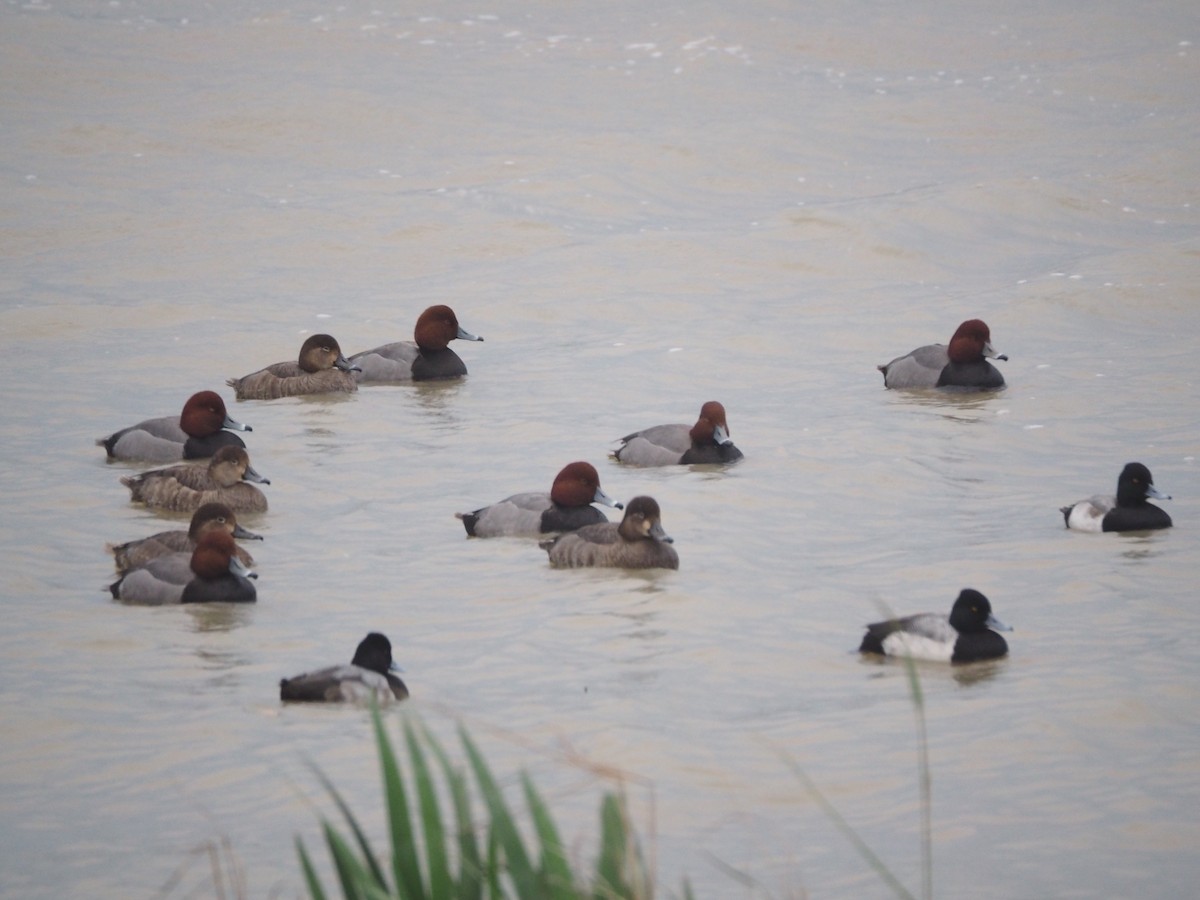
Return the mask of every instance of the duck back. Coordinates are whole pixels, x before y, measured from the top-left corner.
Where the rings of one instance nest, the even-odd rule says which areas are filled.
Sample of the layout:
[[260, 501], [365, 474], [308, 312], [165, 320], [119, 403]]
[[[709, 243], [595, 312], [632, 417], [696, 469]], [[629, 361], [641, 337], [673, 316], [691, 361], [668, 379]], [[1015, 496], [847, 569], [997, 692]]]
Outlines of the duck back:
[[336, 369], [330, 369], [314, 372], [306, 372], [295, 362], [280, 362], [249, 375], [228, 380], [227, 384], [234, 389], [239, 400], [265, 400], [324, 393], [353, 392], [357, 390], [357, 384], [353, 374]]

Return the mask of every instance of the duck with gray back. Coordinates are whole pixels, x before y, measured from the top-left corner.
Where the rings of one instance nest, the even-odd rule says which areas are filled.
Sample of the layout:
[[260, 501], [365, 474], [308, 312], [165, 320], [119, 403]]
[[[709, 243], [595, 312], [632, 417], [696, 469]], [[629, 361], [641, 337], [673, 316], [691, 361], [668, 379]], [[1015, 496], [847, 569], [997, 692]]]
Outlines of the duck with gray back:
[[960, 592], [949, 615], [931, 613], [919, 614], [870, 624], [859, 648], [860, 652], [944, 662], [965, 663], [1003, 657], [1009, 651], [1005, 639], [996, 632], [1013, 630], [994, 616], [989, 599], [977, 590], [966, 588]]
[[550, 492], [529, 492], [512, 495], [498, 502], [471, 512], [454, 514], [463, 522], [468, 537], [535, 536], [550, 533], [571, 531], [587, 525], [606, 522], [606, 515], [591, 504], [598, 503], [619, 509], [624, 508], [602, 490], [597, 470], [587, 462], [578, 461], [567, 465], [556, 475]]
[[264, 400], [295, 396], [357, 391], [357, 383], [353, 374], [357, 367], [345, 358], [336, 339], [327, 334], [317, 334], [305, 339], [296, 362], [280, 362], [240, 378], [231, 378], [226, 383], [234, 388], [238, 400]]
[[[257, 590], [249, 579], [258, 577], [238, 559], [234, 538], [224, 530], [214, 529], [203, 534], [191, 554], [171, 554], [149, 562], [145, 567], [130, 571], [109, 587], [112, 597], [135, 605], [162, 605], [178, 603], [219, 602], [255, 602]], [[187, 556], [187, 569], [180, 569], [178, 556]]]
[[585, 526], [539, 544], [548, 554], [551, 566], [565, 568], [588, 567], [614, 567], [634, 569], [655, 568], [679, 569], [679, 557], [672, 545], [673, 539], [663, 530], [659, 505], [652, 497], [639, 496], [630, 500], [621, 523], [608, 522]]
[[391, 643], [382, 633], [372, 632], [360, 642], [350, 664], [332, 666], [280, 680], [280, 696], [282, 701], [317, 702], [367, 702], [373, 700], [380, 703], [407, 699], [409, 693], [403, 681], [392, 672], [400, 670], [393, 660]]
[[196, 464], [183, 464], [148, 471], [135, 476], [121, 478], [121, 482], [131, 490], [131, 501], [145, 503], [148, 507], [173, 512], [193, 512], [206, 503], [215, 502], [224, 503], [236, 512], [261, 513], [267, 511], [267, 500], [264, 494], [250, 482], [270, 484], [269, 480], [260, 475], [251, 465], [246, 449], [238, 447], [224, 447], [217, 451], [207, 466]]
[[732, 442], [724, 406], [716, 401], [709, 401], [703, 404], [695, 425], [678, 424], [658, 425], [629, 434], [619, 439], [621, 446], [611, 454], [620, 462], [636, 466], [651, 467], [681, 464], [721, 464], [734, 462], [743, 458], [743, 454]]
[[1006, 355], [997, 353], [991, 345], [990, 330], [982, 320], [973, 319], [962, 322], [947, 345], [935, 344], [920, 347], [877, 368], [883, 375], [885, 387], [899, 389], [948, 388], [979, 391], [1005, 388], [1004, 376], [986, 358], [1008, 361]]
[[1060, 508], [1067, 528], [1092, 533], [1107, 532], [1145, 531], [1172, 527], [1172, 521], [1169, 515], [1159, 507], [1148, 502], [1149, 498], [1170, 500], [1170, 496], [1162, 493], [1155, 487], [1150, 470], [1141, 462], [1131, 462], [1124, 467], [1118, 478], [1116, 495], [1097, 495]]
[[185, 402], [180, 415], [148, 419], [96, 440], [96, 444], [105, 447], [108, 459], [161, 463], [210, 457], [222, 446], [246, 446], [241, 438], [227, 429], [250, 432], [252, 428], [231, 418], [220, 395], [212, 391], [202, 391], [194, 394]]
[[[193, 513], [189, 528], [163, 531], [145, 538], [107, 547], [113, 555], [117, 570], [122, 573], [145, 566], [150, 560], [175, 553], [192, 553], [201, 535], [210, 530], [223, 529], [239, 540], [263, 540], [261, 535], [248, 531], [239, 524], [235, 512], [225, 504], [214, 502], [204, 504]], [[254, 562], [250, 554], [240, 546], [236, 546], [236, 554], [245, 566], [252, 567]]]
[[484, 341], [483, 337], [472, 334], [461, 327], [453, 310], [447, 305], [435, 305], [424, 310], [418, 318], [414, 331], [414, 341], [394, 342], [355, 354], [349, 360], [360, 369], [355, 376], [359, 383], [395, 383], [451, 379], [467, 375], [467, 369], [462, 360], [448, 345], [451, 340]]

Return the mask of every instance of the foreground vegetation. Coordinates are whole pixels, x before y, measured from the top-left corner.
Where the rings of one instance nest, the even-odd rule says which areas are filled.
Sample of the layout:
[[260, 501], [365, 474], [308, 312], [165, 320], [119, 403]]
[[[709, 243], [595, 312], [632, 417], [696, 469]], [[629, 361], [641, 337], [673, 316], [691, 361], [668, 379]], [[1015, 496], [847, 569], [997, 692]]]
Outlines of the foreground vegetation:
[[[655, 892], [621, 795], [607, 792], [601, 803], [601, 842], [595, 867], [590, 873], [570, 860], [547, 807], [529, 777], [522, 773], [521, 780], [528, 815], [532, 823], [530, 844], [523, 837], [514, 814], [485, 761], [468, 734], [460, 727], [459, 734], [478, 793], [486, 808], [486, 828], [477, 836], [467, 777], [453, 764], [435, 737], [407, 716], [402, 726], [411, 772], [405, 779], [377, 709], [372, 714], [380, 758], [390, 837], [390, 879], [355, 817], [328, 779], [317, 773], [345, 818], [354, 839], [348, 841], [327, 819], [321, 824], [343, 896], [348, 900], [386, 898], [409, 900], [498, 900], [502, 898], [560, 900], [649, 900]], [[296, 842], [308, 889], [315, 900], [324, 900], [326, 893], [302, 841]], [[454, 837], [449, 844], [438, 788], [438, 775], [453, 808]], [[691, 898], [690, 888], [684, 885], [684, 897]]]
[[[567, 900], [651, 900], [655, 893], [652, 875], [645, 866], [639, 840], [628, 819], [623, 794], [610, 792], [601, 799], [601, 842], [593, 870], [570, 860], [549, 811], [530, 778], [523, 772], [520, 778], [530, 824], [531, 843], [527, 844], [516, 818], [479, 750], [461, 725], [458, 732], [478, 794], [486, 809], [486, 826], [476, 825], [467, 775], [453, 764], [437, 739], [412, 717], [404, 716], [402, 729], [411, 771], [405, 779], [377, 708], [371, 711], [380, 759], [389, 829], [390, 877], [345, 801], [325, 775], [316, 772], [344, 817], [353, 837], [350, 841], [325, 818], [321, 823], [343, 898], [351, 900]], [[915, 665], [906, 659], [911, 697], [917, 726], [921, 816], [922, 898], [932, 899], [931, 788], [923, 698]], [[914, 897], [845, 820], [798, 764], [785, 756], [785, 761], [840, 831], [898, 898]], [[314, 900], [325, 900], [327, 895], [302, 840], [297, 837], [297, 848], [308, 889]], [[454, 829], [448, 833], [439, 791], [453, 809]], [[727, 873], [747, 887], [755, 882], [752, 877], [729, 869]], [[690, 885], [685, 881], [681, 896], [692, 900]]]

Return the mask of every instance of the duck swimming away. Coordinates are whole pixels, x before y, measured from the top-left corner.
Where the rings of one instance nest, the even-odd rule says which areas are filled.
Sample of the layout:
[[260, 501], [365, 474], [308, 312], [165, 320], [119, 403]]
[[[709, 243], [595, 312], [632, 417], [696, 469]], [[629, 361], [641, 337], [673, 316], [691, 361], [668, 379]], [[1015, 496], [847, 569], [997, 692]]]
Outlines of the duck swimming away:
[[360, 642], [350, 664], [332, 666], [280, 680], [280, 696], [282, 701], [323, 702], [367, 702], [373, 699], [380, 703], [407, 699], [409, 693], [403, 681], [392, 673], [400, 669], [393, 661], [391, 643], [382, 633], [372, 632]]

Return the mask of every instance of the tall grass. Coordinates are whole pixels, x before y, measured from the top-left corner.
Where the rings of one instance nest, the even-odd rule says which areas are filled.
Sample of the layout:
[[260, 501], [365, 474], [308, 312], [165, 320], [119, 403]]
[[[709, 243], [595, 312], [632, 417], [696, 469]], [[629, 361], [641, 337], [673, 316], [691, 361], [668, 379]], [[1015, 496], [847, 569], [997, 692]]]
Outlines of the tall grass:
[[[390, 869], [381, 863], [355, 816], [331, 782], [318, 771], [317, 775], [334, 800], [350, 829], [349, 839], [324, 818], [322, 828], [343, 898], [350, 900], [500, 900], [507, 897], [522, 900], [651, 900], [655, 890], [620, 793], [606, 793], [602, 799], [600, 848], [591, 871], [569, 858], [550, 813], [531, 779], [522, 772], [520, 780], [529, 822], [526, 836], [484, 758], [463, 727], [458, 730], [477, 796], [481, 798], [486, 816], [478, 823], [473, 814], [471, 785], [463, 769], [454, 765], [437, 739], [409, 715], [404, 718], [402, 728], [409, 770], [404, 772], [376, 708], [372, 714], [382, 773], [389, 834]], [[325, 900], [327, 894], [302, 840], [297, 837], [297, 849], [308, 889], [314, 900]], [[448, 798], [454, 825], [449, 833], [440, 795]], [[684, 896], [690, 900], [691, 892], [685, 883]]]
[[[405, 774], [375, 708], [372, 717], [380, 761], [389, 830], [390, 875], [371, 846], [355, 816], [326, 775], [314, 770], [347, 822], [352, 841], [323, 818], [322, 828], [343, 897], [347, 900], [609, 900], [653, 900], [655, 889], [621, 793], [607, 792], [600, 803], [601, 837], [595, 866], [588, 872], [568, 856], [551, 814], [529, 776], [520, 775], [531, 839], [528, 844], [514, 812], [477, 747], [461, 725], [458, 732], [478, 797], [482, 798], [486, 818], [474, 819], [471, 785], [462, 768], [455, 766], [439, 742], [419, 721], [407, 715], [401, 724], [410, 770]], [[914, 660], [904, 657], [916, 726], [920, 791], [922, 899], [933, 900], [932, 792], [924, 698]], [[793, 759], [783, 754], [784, 761], [838, 829], [897, 897], [917, 900]], [[301, 838], [295, 841], [307, 887], [314, 900], [326, 900], [327, 894]], [[718, 862], [728, 875], [748, 887], [756, 884], [750, 876]], [[438, 794], [449, 799], [454, 825], [449, 841], [445, 814]], [[684, 900], [694, 900], [686, 880], [681, 891]]]

